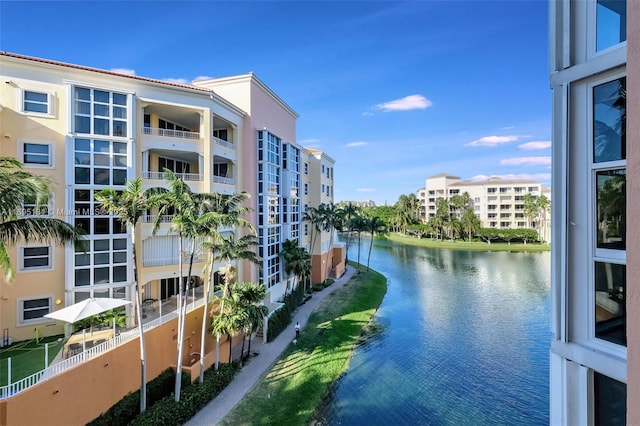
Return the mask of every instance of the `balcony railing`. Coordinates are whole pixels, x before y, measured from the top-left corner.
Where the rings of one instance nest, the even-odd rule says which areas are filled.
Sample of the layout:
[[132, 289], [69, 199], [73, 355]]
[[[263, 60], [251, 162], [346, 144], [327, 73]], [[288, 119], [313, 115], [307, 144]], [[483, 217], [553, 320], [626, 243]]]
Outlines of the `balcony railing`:
[[[199, 174], [185, 173], [175, 173], [176, 176], [184, 181], [203, 181], [203, 175]], [[143, 179], [166, 180], [166, 173], [164, 172], [145, 171], [142, 174]]]
[[228, 184], [229, 185], [234, 185], [234, 180], [235, 179], [226, 177], [213, 175], [212, 177], [212, 181], [216, 183]]
[[157, 128], [143, 127], [143, 133], [147, 135], [152, 135], [157, 136], [196, 140], [200, 139], [200, 135], [199, 132], [193, 132], [176, 130]]
[[[155, 223], [156, 219], [159, 215], [143, 215], [142, 218], [142, 222], [145, 223]], [[161, 215], [159, 222], [160, 223], [171, 223], [173, 218], [173, 215]]]
[[224, 147], [231, 149], [235, 149], [233, 143], [227, 141], [214, 136], [212, 137], [215, 143]]
[[[178, 256], [174, 255], [172, 256], [162, 258], [156, 257], [152, 259], [143, 259], [143, 267], [152, 267], [174, 265], [178, 265]], [[205, 261], [205, 256], [201, 253], [194, 254], [193, 263], [200, 263]]]
[[[20, 380], [9, 384], [0, 386], [0, 400], [8, 398], [30, 388], [38, 383], [48, 380], [54, 376], [61, 374], [70, 369], [127, 342], [139, 337], [138, 327], [124, 332], [105, 342], [88, 349], [85, 351], [53, 364], [42, 370]], [[152, 329], [172, 320], [179, 315], [174, 307], [171, 311], [149, 322], [143, 323], [143, 328], [145, 333]], [[187, 306], [188, 312], [203, 306], [204, 302], [204, 297], [196, 294], [194, 289], [193, 297], [188, 298], [192, 300]]]

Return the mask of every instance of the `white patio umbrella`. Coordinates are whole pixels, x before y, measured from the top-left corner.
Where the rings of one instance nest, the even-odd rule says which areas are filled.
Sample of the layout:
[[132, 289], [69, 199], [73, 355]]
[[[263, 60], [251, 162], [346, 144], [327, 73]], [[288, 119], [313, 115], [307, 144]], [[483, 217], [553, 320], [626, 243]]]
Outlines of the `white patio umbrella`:
[[[114, 309], [130, 304], [131, 302], [123, 299], [103, 298], [89, 298], [82, 301], [48, 314], [44, 315], [44, 317], [63, 321], [72, 324], [83, 319]], [[83, 328], [83, 352], [85, 351], [86, 347], [85, 331]]]
[[131, 302], [123, 299], [103, 298], [90, 298], [45, 315], [48, 318], [60, 320], [69, 323], [74, 323], [81, 320], [98, 314], [130, 304]]

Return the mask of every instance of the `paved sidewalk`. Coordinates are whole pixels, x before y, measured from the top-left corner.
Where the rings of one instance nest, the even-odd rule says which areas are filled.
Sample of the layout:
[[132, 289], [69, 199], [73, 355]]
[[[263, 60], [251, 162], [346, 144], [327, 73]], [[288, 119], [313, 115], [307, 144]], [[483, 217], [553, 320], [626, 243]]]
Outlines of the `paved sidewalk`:
[[320, 302], [336, 289], [342, 287], [353, 275], [357, 270], [348, 265], [346, 272], [329, 287], [323, 291], [314, 293], [312, 298], [303, 305], [295, 312], [289, 325], [274, 341], [264, 344], [252, 341], [252, 350], [261, 353], [257, 356], [250, 358], [247, 363], [236, 375], [232, 382], [213, 400], [184, 425], [186, 426], [208, 426], [217, 424], [228, 414], [243, 397], [273, 365], [283, 351], [290, 343], [295, 335], [295, 323], [299, 322], [303, 332], [308, 319], [310, 315]]

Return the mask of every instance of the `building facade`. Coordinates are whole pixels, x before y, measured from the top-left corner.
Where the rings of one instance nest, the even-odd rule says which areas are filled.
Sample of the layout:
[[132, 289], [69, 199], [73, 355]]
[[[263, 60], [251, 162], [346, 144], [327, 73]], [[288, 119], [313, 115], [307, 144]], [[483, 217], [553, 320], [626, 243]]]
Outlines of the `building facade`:
[[527, 193], [537, 197], [544, 195], [548, 198], [551, 190], [542, 186], [539, 182], [523, 179], [510, 179], [492, 178], [481, 181], [462, 180], [457, 176], [446, 174], [439, 174], [427, 178], [425, 188], [418, 191], [418, 198], [424, 201], [424, 220], [427, 221], [436, 215], [437, 207], [436, 203], [438, 198], [450, 200], [452, 196], [468, 193], [470, 198], [470, 203], [481, 222], [481, 227], [506, 229], [529, 228], [540, 229], [541, 236], [544, 241], [548, 241], [550, 232], [549, 223], [545, 215], [541, 214], [539, 219], [530, 220], [525, 213], [524, 197]]
[[553, 194], [552, 285], [551, 404], [550, 408], [551, 424], [640, 424], [640, 334], [638, 325], [640, 317], [640, 247], [637, 234], [640, 224], [636, 214], [639, 194], [640, 150], [637, 143], [626, 143], [640, 137], [637, 123], [626, 118], [640, 113], [638, 77], [640, 70], [640, 2], [591, 0], [564, 2], [550, 2], [550, 81], [553, 92]]
[[[238, 276], [238, 281], [264, 282], [269, 292], [265, 301], [273, 310], [285, 291], [280, 253], [283, 240], [297, 238], [302, 246], [303, 164], [320, 168], [321, 161], [294, 142], [297, 114], [253, 74], [182, 85], [3, 52], [1, 72], [0, 155], [17, 158], [29, 172], [46, 176], [53, 184], [48, 206], [37, 209], [26, 199], [22, 214], [57, 217], [86, 230], [87, 250], [44, 244], [19, 244], [10, 250], [17, 273], [13, 283], [0, 282], [0, 313], [5, 343], [33, 338], [37, 328], [39, 336], [61, 334], [62, 326], [43, 315], [90, 297], [109, 297], [133, 300], [133, 260], [131, 242], [135, 238], [138, 255], [138, 276], [145, 305], [159, 316], [173, 308], [179, 287], [178, 266], [178, 236], [170, 231], [171, 215], [158, 218], [156, 211], [148, 211], [133, 238], [120, 220], [107, 214], [95, 199], [95, 193], [107, 187], [122, 191], [130, 180], [141, 177], [144, 188], [168, 187], [164, 169], [170, 169], [194, 191], [230, 194], [246, 191], [250, 194], [251, 220], [258, 232], [261, 266], [244, 262]], [[205, 251], [201, 249], [201, 240], [197, 239], [190, 298], [202, 298]], [[332, 184], [310, 179], [305, 186], [309, 204], [333, 201]], [[231, 229], [220, 229], [223, 237], [235, 232]], [[183, 247], [189, 247], [192, 241], [185, 239]], [[224, 264], [213, 265], [217, 272]], [[155, 232], [153, 222], [161, 223]]]

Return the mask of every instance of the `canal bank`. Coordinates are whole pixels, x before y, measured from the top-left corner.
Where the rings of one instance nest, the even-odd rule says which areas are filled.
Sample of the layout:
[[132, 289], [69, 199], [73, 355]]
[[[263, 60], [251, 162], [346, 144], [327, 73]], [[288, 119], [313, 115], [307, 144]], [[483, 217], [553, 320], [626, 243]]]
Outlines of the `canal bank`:
[[[362, 284], [365, 273], [352, 278], [357, 272], [353, 266], [349, 266], [346, 273], [330, 286], [319, 292], [314, 293], [312, 298], [297, 310], [289, 327], [282, 332], [274, 341], [255, 347], [260, 355], [251, 359], [249, 363], [240, 370], [233, 382], [215, 399], [186, 424], [192, 426], [221, 424], [251, 424], [257, 422], [256, 418], [269, 418], [268, 423], [276, 423], [277, 415], [283, 415], [287, 424], [293, 424], [291, 410], [313, 411], [324, 395], [319, 395], [317, 404], [308, 398], [309, 390], [305, 388], [314, 372], [315, 365], [329, 365], [333, 367], [333, 363], [323, 359], [318, 363], [318, 358], [308, 354], [314, 352], [314, 344], [320, 336], [324, 344], [315, 344], [319, 347], [328, 344], [335, 345], [339, 344], [330, 336], [344, 325], [351, 329], [351, 350], [360, 335], [360, 331], [353, 331], [361, 324], [366, 324], [380, 304], [386, 290], [386, 281], [381, 285], [373, 285], [365, 291], [355, 292]], [[290, 384], [292, 381], [301, 386], [300, 393], [301, 398], [287, 398], [288, 402], [278, 402], [277, 395], [292, 396], [284, 392], [278, 392], [274, 387]], [[302, 329], [300, 337], [294, 345], [293, 341], [295, 335], [294, 326], [296, 322], [300, 322]], [[345, 369], [348, 358], [346, 347], [343, 342], [341, 357], [347, 356], [340, 371]], [[360, 300], [360, 304], [350, 305], [342, 303], [352, 299]], [[303, 409], [298, 406], [291, 408], [289, 403], [300, 403], [307, 407]], [[353, 317], [349, 309], [357, 309], [360, 314]], [[344, 312], [336, 312], [332, 308], [341, 307], [345, 308]], [[269, 390], [265, 392], [262, 387], [266, 385]], [[304, 359], [313, 361], [306, 365]], [[356, 299], [353, 294], [360, 294]]]

